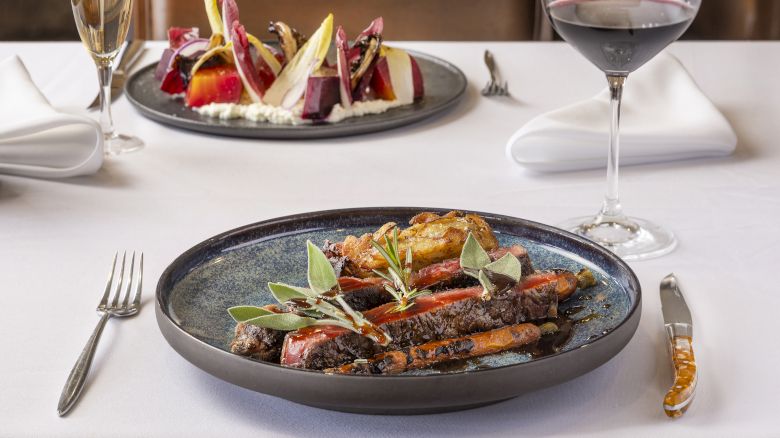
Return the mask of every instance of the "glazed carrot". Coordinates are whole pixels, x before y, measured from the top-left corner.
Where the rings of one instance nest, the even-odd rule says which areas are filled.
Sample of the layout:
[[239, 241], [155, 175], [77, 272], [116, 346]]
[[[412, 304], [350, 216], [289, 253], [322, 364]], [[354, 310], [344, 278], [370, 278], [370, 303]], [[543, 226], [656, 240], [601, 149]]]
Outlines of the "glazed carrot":
[[325, 373], [338, 374], [397, 374], [408, 370], [426, 368], [439, 363], [455, 360], [476, 357], [496, 353], [535, 342], [541, 337], [540, 329], [536, 325], [529, 323], [522, 323], [484, 332], [461, 337], [432, 342], [400, 350], [387, 352], [378, 354], [369, 359], [360, 360], [335, 368], [326, 369]]

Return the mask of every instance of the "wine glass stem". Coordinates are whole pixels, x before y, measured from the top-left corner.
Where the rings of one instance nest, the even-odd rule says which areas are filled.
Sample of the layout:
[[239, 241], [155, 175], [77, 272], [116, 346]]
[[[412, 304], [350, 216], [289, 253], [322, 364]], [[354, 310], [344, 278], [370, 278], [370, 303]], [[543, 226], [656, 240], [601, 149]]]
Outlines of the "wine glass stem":
[[607, 77], [610, 93], [610, 107], [611, 111], [610, 128], [610, 134], [607, 169], [607, 189], [602, 207], [599, 216], [602, 219], [615, 218], [623, 218], [622, 208], [619, 198], [619, 133], [620, 111], [623, 87], [626, 76], [608, 74]]
[[104, 137], [109, 139], [114, 133], [114, 127], [111, 112], [111, 83], [113, 68], [113, 61], [100, 61], [97, 64], [100, 87], [100, 105], [101, 107], [100, 122]]

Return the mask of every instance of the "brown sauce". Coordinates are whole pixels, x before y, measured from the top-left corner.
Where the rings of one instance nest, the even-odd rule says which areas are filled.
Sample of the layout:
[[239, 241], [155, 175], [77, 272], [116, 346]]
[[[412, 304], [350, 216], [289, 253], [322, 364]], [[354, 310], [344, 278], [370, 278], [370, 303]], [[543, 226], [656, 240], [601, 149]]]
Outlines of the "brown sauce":
[[576, 322], [564, 314], [555, 318], [551, 318], [545, 321], [554, 323], [559, 329], [555, 332], [542, 335], [538, 342], [532, 345], [521, 347], [520, 351], [529, 353], [534, 359], [558, 353], [563, 346], [568, 342], [572, 335], [572, 331]]

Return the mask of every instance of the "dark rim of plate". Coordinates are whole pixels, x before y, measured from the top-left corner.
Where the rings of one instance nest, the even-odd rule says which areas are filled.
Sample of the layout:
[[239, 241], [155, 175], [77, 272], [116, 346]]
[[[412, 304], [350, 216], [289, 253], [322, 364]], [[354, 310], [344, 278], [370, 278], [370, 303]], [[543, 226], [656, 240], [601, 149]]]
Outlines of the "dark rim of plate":
[[[456, 66], [450, 62], [434, 56], [412, 50], [405, 50], [412, 55], [442, 66], [458, 76], [459, 88], [446, 99], [431, 107], [423, 107], [413, 113], [398, 115], [389, 120], [394, 122], [390, 129], [423, 120], [451, 107], [465, 96], [465, 92], [468, 86], [468, 81], [463, 72]], [[151, 116], [156, 120], [160, 121], [167, 120], [171, 115], [148, 106], [138, 101], [130, 90], [131, 84], [140, 76], [156, 68], [156, 62], [140, 68], [131, 74], [125, 82], [124, 87], [124, 93], [128, 100], [136, 109]], [[272, 129], [276, 131], [298, 131], [302, 129], [314, 129], [332, 131], [340, 131], [344, 125], [340, 122], [334, 123], [306, 124], [302, 125], [277, 125], [259, 121], [255, 127], [238, 126], [230, 128], [236, 130], [237, 137], [242, 132], [255, 129]], [[177, 118], [177, 123], [172, 126], [180, 128], [187, 126], [193, 129], [198, 127], [211, 126], [208, 120], [201, 120]], [[385, 114], [392, 114], [396, 108], [391, 108]], [[376, 119], [370, 119], [369, 124], [377, 123]], [[355, 134], [357, 135], [368, 133], [364, 132]], [[214, 134], [221, 136], [225, 134]], [[274, 139], [284, 139], [274, 137]]]
[[170, 277], [177, 266], [216, 242], [234, 234], [239, 234], [253, 228], [291, 223], [322, 217], [344, 215], [353, 213], [398, 214], [426, 211], [438, 212], [458, 211], [480, 215], [487, 221], [503, 221], [518, 222], [571, 239], [593, 251], [599, 252], [609, 261], [619, 267], [628, 274], [629, 284], [636, 292], [636, 298], [624, 318], [608, 333], [574, 348], [525, 362], [499, 366], [491, 368], [426, 375], [362, 375], [328, 374], [332, 378], [360, 378], [365, 379], [388, 378], [396, 379], [407, 378], [423, 379], [452, 377], [465, 373], [488, 373], [511, 367], [518, 367], [531, 363], [540, 363], [603, 341], [612, 333], [616, 331], [630, 320], [641, 304], [641, 286], [636, 275], [626, 262], [607, 249], [590, 240], [559, 228], [533, 221], [510, 216], [462, 209], [411, 207], [361, 207], [357, 208], [336, 209], [294, 214], [270, 219], [242, 226], [214, 236], [194, 246], [176, 258], [165, 270], [158, 281], [156, 292], [156, 305], [171, 324], [184, 335], [211, 349], [218, 354], [244, 359], [260, 367], [269, 366], [292, 372], [304, 372], [325, 375], [324, 371], [287, 367], [280, 364], [253, 359], [235, 354], [204, 342], [185, 330], [171, 318], [162, 298], [164, 280]]

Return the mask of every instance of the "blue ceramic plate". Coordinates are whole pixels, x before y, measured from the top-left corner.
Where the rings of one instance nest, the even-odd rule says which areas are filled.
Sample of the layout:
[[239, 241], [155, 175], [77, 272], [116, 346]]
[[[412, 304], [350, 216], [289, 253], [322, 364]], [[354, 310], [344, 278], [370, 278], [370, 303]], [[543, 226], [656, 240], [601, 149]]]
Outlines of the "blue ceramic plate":
[[516, 396], [531, 390], [560, 383], [594, 369], [618, 353], [634, 334], [640, 318], [641, 295], [639, 283], [631, 269], [612, 253], [591, 242], [556, 228], [516, 218], [480, 213], [492, 226], [502, 246], [518, 243], [527, 248], [537, 269], [563, 268], [573, 271], [586, 267], [592, 270], [599, 284], [579, 292], [559, 307], [575, 321], [570, 336], [555, 354], [535, 358], [529, 352], [511, 351], [462, 362], [453, 367], [416, 371], [397, 376], [341, 376], [288, 368], [235, 355], [228, 350], [235, 323], [224, 309], [239, 304], [263, 305], [275, 302], [265, 286], [270, 280], [302, 285], [306, 283], [305, 241], [342, 240], [347, 234], [358, 235], [374, 230], [388, 221], [404, 223], [419, 211], [447, 211], [422, 208], [366, 208], [307, 213], [257, 223], [224, 233], [199, 244], [176, 259], [162, 275], [157, 288], [157, 319], [163, 334], [176, 351], [198, 367], [228, 382], [309, 405], [353, 412], [396, 414], [436, 412], [476, 406]]

